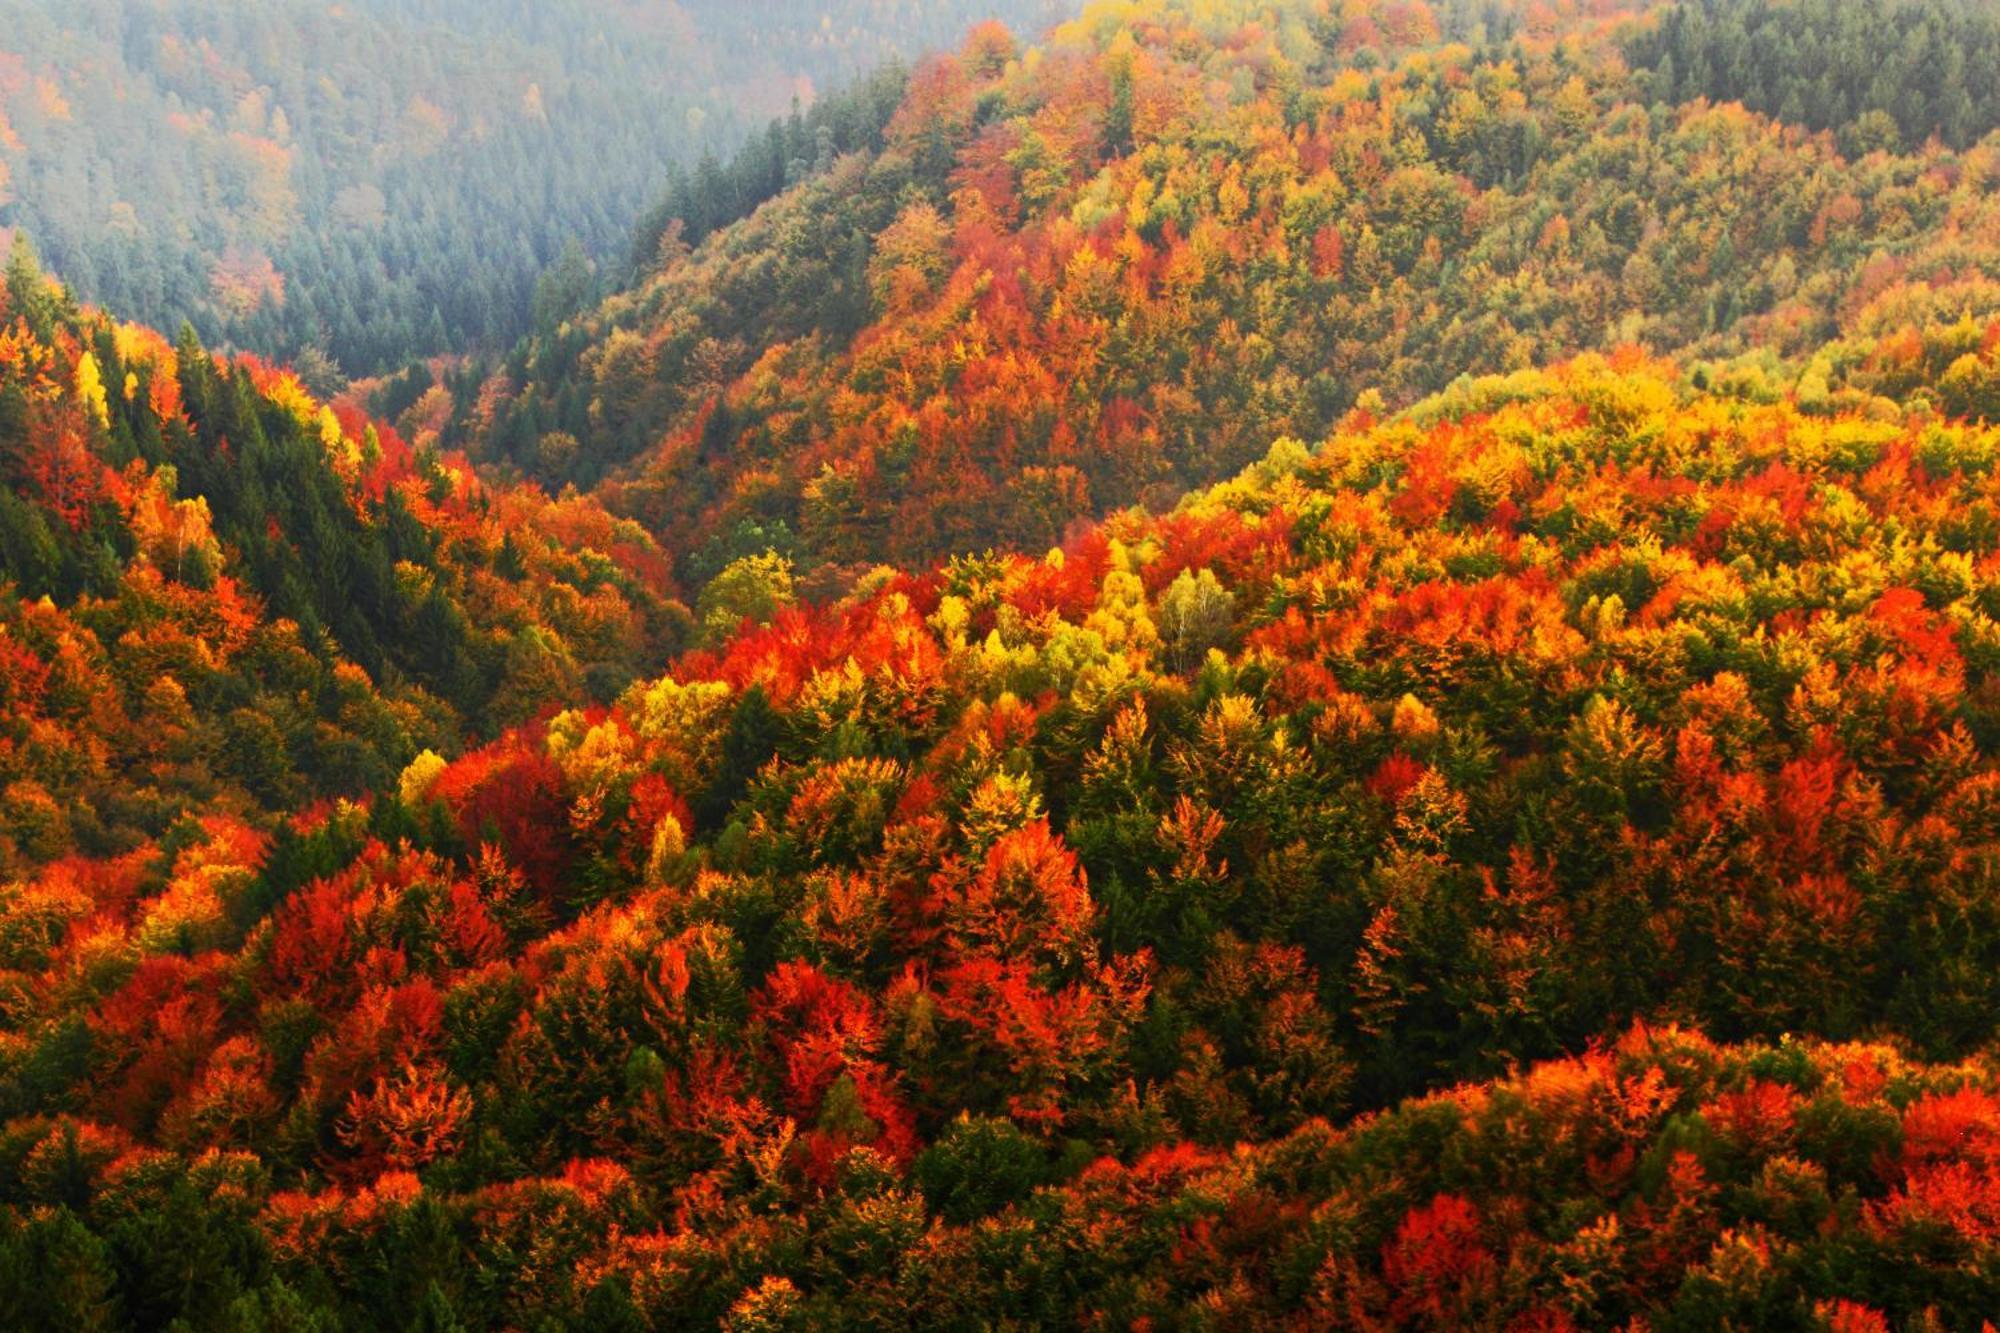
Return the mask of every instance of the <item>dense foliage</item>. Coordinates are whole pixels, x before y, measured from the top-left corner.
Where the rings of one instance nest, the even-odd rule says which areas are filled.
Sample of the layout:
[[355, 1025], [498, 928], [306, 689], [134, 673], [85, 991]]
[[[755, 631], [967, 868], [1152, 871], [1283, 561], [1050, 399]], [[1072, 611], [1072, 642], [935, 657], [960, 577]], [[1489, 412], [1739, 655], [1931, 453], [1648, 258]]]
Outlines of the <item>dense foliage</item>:
[[[547, 299], [541, 332], [496, 373], [420, 367], [379, 387], [394, 428], [255, 359], [216, 356], [81, 309], [17, 248], [0, 301], [0, 1306], [19, 1327], [201, 1330], [1100, 1327], [1973, 1330], [2000, 1298], [2000, 141], [1849, 119], [1813, 130], [1665, 92], [1666, 49], [1701, 38], [1688, 9], [1152, 0], [1099, 6], [1037, 53], [987, 27], [958, 54], [826, 103], [669, 196], [638, 238], [646, 273], [590, 315]], [[1856, 32], [1971, 21], [1948, 0], [1926, 21], [1891, 3]]]
[[1033, 30], [1073, 11], [1058, 0], [768, 0], [752, 5], [699, 0], [664, 5], [613, 0], [264, 0], [251, 6], [225, 0], [7, 0], [0, 4], [0, 225], [27, 229], [50, 264], [86, 298], [159, 328], [191, 319], [206, 338], [292, 358], [309, 349], [321, 375], [394, 369], [411, 357], [506, 345], [528, 331], [536, 276], [570, 243], [617, 266], [634, 221], [657, 194], [669, 171], [734, 145], [768, 118], [885, 62], [958, 39], [973, 19], [998, 13]]
[[1415, 7], [1173, 3], [1097, 10], [1029, 53], [994, 29], [920, 71], [884, 138], [694, 249], [663, 250], [656, 272], [591, 315], [532, 342], [483, 384], [463, 383], [446, 438], [553, 482], [613, 476], [606, 500], [646, 522], [696, 584], [739, 556], [777, 548], [807, 571], [883, 558], [916, 562], [991, 544], [1043, 548], [1092, 515], [1135, 502], [1170, 504], [1187, 485], [1228, 475], [1282, 434], [1316, 439], [1366, 392], [1394, 407], [1470, 373], [1514, 369], [1622, 341], [1698, 358], [1759, 346], [1798, 356], [1831, 338], [1992, 307], [2000, 259], [1995, 243], [1996, 140], [1850, 152], [1849, 136], [1783, 124], [1732, 106], [1658, 101], [1665, 80], [1627, 67], [1625, 45], [1667, 20], [1582, 16], [1480, 26]]
[[1875, 148], [1918, 145], [1934, 134], [1953, 147], [1966, 148], [2000, 122], [2000, 84], [1989, 72], [2000, 67], [2000, 13], [1978, 0], [1929, 0], [1925, 3], [1852, 3], [1847, 0], [1792, 0], [1778, 5], [1752, 0], [1691, 0], [1666, 11], [1657, 30], [1634, 42], [1634, 55], [1654, 74], [1656, 92], [1667, 100], [1737, 101], [1788, 123], [1841, 131], [1845, 146], [1857, 156]]
[[[1387, 423], [1352, 413], [1316, 448], [1282, 440], [1249, 472], [1158, 517], [1126, 512], [1043, 557], [959, 558], [922, 575], [880, 571], [837, 605], [798, 606], [782, 560], [743, 561], [697, 605], [706, 646], [604, 708], [573, 708], [449, 760], [426, 750], [379, 796], [267, 825], [217, 812], [112, 859], [39, 846], [32, 802], [9, 812], [26, 860], [0, 915], [8, 961], [6, 1274], [63, 1266], [73, 1285], [30, 1284], [49, 1311], [232, 1328], [302, 1308], [328, 1319], [451, 1317], [473, 1326], [705, 1317], [744, 1327], [949, 1322], [963, 1309], [1040, 1322], [1301, 1310], [1359, 1323], [1563, 1322], [1872, 1319], [1991, 1308], [1993, 1075], [1979, 1062], [2000, 1016], [2000, 923], [1993, 909], [2000, 430], [1939, 415], [1995, 401], [2000, 325], [1966, 325], [1824, 354], [1825, 395], [1807, 404], [1741, 365], [1708, 387], [1637, 354], [1470, 382]], [[1657, 1031], [1564, 1061], [1635, 1019], [1692, 1025], [1742, 1048]], [[1335, 1130], [1357, 1112], [1481, 1077], [1501, 1079]]]
[[291, 376], [251, 360], [215, 361], [187, 335], [178, 343], [80, 311], [42, 279], [24, 245], [16, 248], [0, 302], [0, 675], [0, 876], [72, 851], [100, 857], [126, 853], [208, 811], [297, 810], [319, 798], [377, 791], [424, 747], [455, 748], [557, 703], [617, 695], [640, 667], [681, 642], [690, 617], [671, 597], [663, 558], [644, 533], [585, 498], [485, 486], [459, 460], [412, 448], [390, 429], [316, 403]]

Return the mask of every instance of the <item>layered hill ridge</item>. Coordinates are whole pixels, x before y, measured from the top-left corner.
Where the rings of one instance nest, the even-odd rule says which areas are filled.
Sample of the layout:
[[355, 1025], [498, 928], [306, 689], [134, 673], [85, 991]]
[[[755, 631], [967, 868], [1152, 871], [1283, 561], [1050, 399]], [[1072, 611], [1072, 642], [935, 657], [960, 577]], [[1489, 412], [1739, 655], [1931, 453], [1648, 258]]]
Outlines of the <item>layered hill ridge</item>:
[[[1753, 347], [1797, 359], [1830, 339], [1990, 311], [1996, 299], [1992, 107], [1932, 94], [1953, 77], [1908, 56], [1815, 112], [1861, 117], [1812, 130], [1702, 99], [1756, 64], [1711, 72], [1700, 24], [1607, 4], [1593, 9], [1167, 3], [1100, 7], [1030, 49], [994, 29], [922, 69], [884, 133], [689, 253], [668, 240], [653, 274], [462, 391], [446, 437], [552, 483], [611, 475], [606, 501], [647, 523], [696, 587], [734, 558], [774, 548], [808, 568], [884, 559], [921, 562], [986, 545], [1044, 550], [1083, 519], [1228, 475], [1281, 436], [1316, 439], [1360, 398], [1397, 407], [1456, 379], [1634, 343], [1685, 359], [1731, 356]], [[1820, 53], [1923, 29], [1907, 20], [1852, 20], [1805, 8], [1779, 37]], [[1866, 106], [1888, 100], [1908, 124]]]
[[[1866, 87], [1812, 132], [1646, 90], [1707, 86], [1705, 28], [1617, 10], [1158, 4], [1102, 6], [1033, 55], [994, 29], [924, 71], [884, 130], [683, 254], [669, 225], [658, 272], [489, 378], [449, 376], [391, 426], [316, 400], [292, 375], [80, 310], [17, 254], [0, 307], [0, 1307], [31, 1329], [852, 1327], [1971, 1328], [2000, 1304], [2000, 763], [2000, 356], [1991, 135], [1969, 134], [1904, 5], [1884, 9], [1926, 98]], [[1019, 517], [1030, 482], [1067, 499]]]

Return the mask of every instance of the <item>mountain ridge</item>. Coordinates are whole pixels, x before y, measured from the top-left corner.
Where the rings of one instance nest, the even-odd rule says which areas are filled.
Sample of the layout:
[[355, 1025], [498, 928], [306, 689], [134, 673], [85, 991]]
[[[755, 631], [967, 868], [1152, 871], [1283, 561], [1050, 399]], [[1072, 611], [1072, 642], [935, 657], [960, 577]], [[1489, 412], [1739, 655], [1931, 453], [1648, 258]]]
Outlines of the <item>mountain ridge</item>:
[[[1149, 27], [1121, 28], [1114, 9], [1024, 53], [1000, 35], [929, 67], [883, 140], [612, 298], [594, 314], [524, 348], [455, 407], [440, 429], [480, 458], [552, 480], [612, 477], [601, 493], [661, 537], [692, 584], [769, 545], [808, 567], [854, 562], [862, 551], [919, 561], [984, 545], [1046, 547], [1080, 519], [1227, 475], [1281, 434], [1313, 438], [1368, 389], [1399, 405], [1472, 374], [1638, 341], [1683, 358], [1726, 357], [1757, 344], [1797, 358], [1848, 329], [1868, 337], [1895, 320], [1991, 309], [1991, 136], [1960, 153], [1936, 143], [1848, 160], [1831, 134], [1792, 130], [1731, 107], [1646, 108], [1654, 78], [1623, 63], [1637, 20], [1618, 8], [1576, 30], [1378, 57], [1351, 44], [1369, 17], [1315, 30], [1303, 5], [1227, 46], [1230, 23], [1265, 6], [1204, 7], [1208, 31], [1172, 5]], [[1140, 96], [1162, 107], [1140, 155], [1103, 147], [1115, 65], [1150, 60]], [[1274, 90], [1307, 75], [1305, 56], [1324, 61], [1314, 103]], [[1178, 39], [1224, 63], [1214, 76], [1171, 52]], [[1236, 107], [1227, 74], [1256, 80]]]

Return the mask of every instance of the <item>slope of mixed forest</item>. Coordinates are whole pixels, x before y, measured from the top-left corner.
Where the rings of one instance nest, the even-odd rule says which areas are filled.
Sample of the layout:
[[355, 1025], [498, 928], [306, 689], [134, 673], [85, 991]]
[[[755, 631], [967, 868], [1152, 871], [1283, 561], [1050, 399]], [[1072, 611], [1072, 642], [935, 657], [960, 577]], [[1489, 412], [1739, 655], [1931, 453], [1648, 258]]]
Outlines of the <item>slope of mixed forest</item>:
[[[705, 646], [601, 708], [580, 703], [446, 758], [426, 748], [368, 801], [317, 805], [276, 821], [224, 796], [128, 849], [66, 843], [37, 761], [120, 694], [72, 682], [100, 654], [111, 673], [161, 636], [217, 651], [159, 611], [126, 629], [116, 606], [17, 603], [11, 651], [32, 707], [10, 743], [7, 993], [4, 1280], [22, 1309], [234, 1328], [306, 1308], [329, 1320], [453, 1318], [475, 1327], [712, 1317], [743, 1327], [944, 1322], [966, 1308], [1037, 1322], [1299, 1313], [1366, 1324], [1853, 1319], [1991, 1307], [1995, 1030], [2000, 924], [1993, 902], [2000, 433], [1947, 414], [1994, 410], [2000, 326], [1965, 323], [1826, 355], [1839, 383], [1808, 405], [1744, 367], [1721, 389], [1635, 353], [1473, 381], [1388, 422], [1350, 413], [1316, 448], [1281, 440], [1250, 471], [1157, 517], [1127, 512], [1049, 552], [874, 574], [839, 604], [793, 605], [776, 561], [743, 568], [705, 599]], [[138, 366], [130, 404], [157, 402], [160, 362], [125, 358], [75, 377], [87, 437], [105, 366]], [[173, 603], [157, 537], [123, 574], [121, 602]], [[183, 401], [215, 371], [179, 353]]]
[[[1966, 126], [1926, 49], [1981, 41], [1983, 11], [1955, 2], [1774, 10], [1746, 43], [1811, 75], [1779, 119], [1698, 99], [1732, 0], [1665, 9], [1143, 2], [1100, 5], [1037, 52], [992, 29], [914, 74], [899, 110], [809, 132], [830, 150], [790, 187], [762, 147], [675, 191], [640, 233], [655, 262], [629, 291], [536, 337], [493, 374], [392, 381], [396, 424], [314, 397], [291, 372], [162, 338], [79, 306], [17, 249], [0, 296], [0, 1305], [24, 1329], [1157, 1327], [1974, 1329], [2000, 1305], [2000, 165], [1992, 124]], [[1867, 87], [1829, 31], [1902, 43]]]
[[[1816, 129], [1693, 98], [1707, 85], [1680, 26], [1606, 3], [1558, 22], [1553, 10], [1273, 4], [1103, 6], [1030, 51], [994, 29], [920, 71], [882, 138], [689, 251], [669, 230], [650, 275], [591, 314], [529, 343], [485, 382], [459, 384], [447, 437], [552, 483], [612, 478], [606, 501], [647, 523], [697, 584], [736, 557], [774, 548], [805, 567], [919, 560], [993, 544], [1041, 550], [1088, 517], [1136, 502], [1168, 505], [1185, 487], [1229, 475], [1283, 434], [1314, 440], [1362, 397], [1396, 407], [1457, 379], [1630, 342], [1691, 359], [1761, 348], [1796, 357], [1831, 339], [1994, 306], [1996, 117], [1989, 99], [1950, 113], [1946, 137], [1918, 131], [1932, 104], [1897, 102], [1912, 123]], [[1807, 32], [1830, 50], [1877, 35], [1841, 20]], [[1921, 62], [1902, 71], [1912, 86], [1941, 86]], [[1982, 12], [1962, 21], [1992, 40], [2000, 24]]]
[[85, 312], [43, 281], [24, 245], [10, 263], [0, 306], [0, 658], [5, 660], [0, 875], [71, 853], [110, 858], [185, 833], [197, 816], [285, 812], [378, 790], [425, 747], [455, 748], [560, 703], [617, 696], [639, 669], [686, 639], [690, 615], [671, 596], [662, 554], [634, 523], [612, 518], [591, 500], [482, 485], [463, 461], [413, 449], [390, 429], [315, 403], [292, 376], [252, 360], [218, 361], [198, 347]]

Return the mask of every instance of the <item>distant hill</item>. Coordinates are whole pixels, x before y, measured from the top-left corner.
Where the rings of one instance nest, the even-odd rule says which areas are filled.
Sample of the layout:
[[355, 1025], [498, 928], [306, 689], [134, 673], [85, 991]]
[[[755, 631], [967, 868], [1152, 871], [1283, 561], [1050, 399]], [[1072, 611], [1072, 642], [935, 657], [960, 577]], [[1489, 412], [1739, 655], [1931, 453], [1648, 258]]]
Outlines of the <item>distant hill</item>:
[[726, 152], [798, 99], [806, 105], [887, 62], [958, 40], [973, 21], [996, 13], [1033, 31], [1074, 11], [1064, 0], [795, 0], [749, 5], [700, 0], [655, 4], [610, 0], [363, 0], [341, 5], [285, 0], [249, 5], [208, 0], [5, 0], [0, 5], [0, 225], [28, 229], [48, 263], [85, 298], [160, 328], [191, 319], [206, 339], [293, 359], [311, 349], [318, 376], [371, 373], [419, 356], [508, 343], [528, 330], [535, 278], [575, 240], [585, 255], [620, 264], [632, 226], [677, 164], [693, 170], [705, 152]]
[[[1159, 505], [1256, 457], [1277, 436], [1315, 439], [1359, 401], [1397, 406], [1471, 375], [1629, 343], [1688, 358], [1725, 357], [1754, 347], [1792, 358], [1846, 332], [1873, 333], [1911, 317], [1992, 310], [1999, 279], [1993, 100], [1936, 99], [1929, 63], [1888, 61], [1874, 90], [1824, 104], [1858, 119], [1798, 126], [1700, 96], [1734, 88], [1721, 74], [1660, 73], [1705, 41], [1681, 9], [1641, 13], [1608, 3], [1566, 12], [1546, 6], [1155, 5], [1134, 16], [1112, 5], [1033, 47], [993, 30], [920, 69], [876, 142], [858, 135], [803, 182], [762, 195], [737, 183], [773, 175], [755, 162], [715, 180], [733, 202], [715, 209], [694, 189], [643, 238], [653, 266], [633, 287], [522, 348], [483, 384], [461, 383], [450, 440], [552, 483], [606, 481], [607, 500], [648, 523], [696, 584], [735, 557], [772, 547], [810, 567], [933, 557], [986, 544], [1044, 549], [1088, 517], [1137, 502]], [[1838, 7], [1800, 11], [1789, 41], [1845, 68], [1842, 43], [1885, 36]], [[1990, 41], [2000, 21], [1945, 7], [1965, 31]], [[1877, 120], [1868, 98], [1893, 100], [1901, 119]]]

